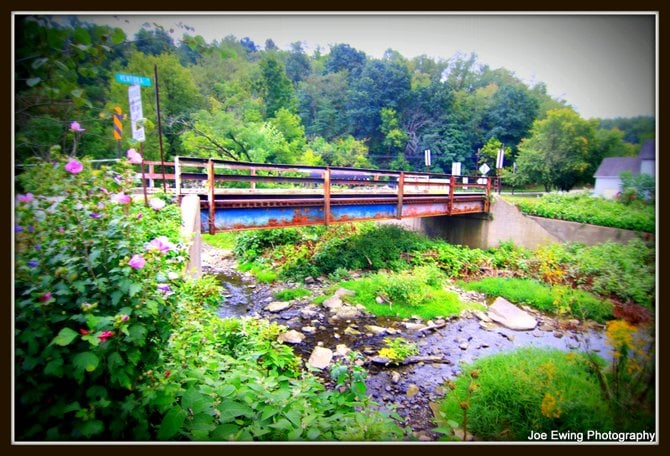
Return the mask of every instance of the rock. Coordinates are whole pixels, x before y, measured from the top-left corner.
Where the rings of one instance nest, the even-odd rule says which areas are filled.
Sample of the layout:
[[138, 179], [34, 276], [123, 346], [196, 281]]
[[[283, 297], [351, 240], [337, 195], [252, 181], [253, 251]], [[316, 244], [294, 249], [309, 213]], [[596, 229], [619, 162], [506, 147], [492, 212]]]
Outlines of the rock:
[[379, 326], [371, 325], [365, 325], [365, 329], [374, 335], [381, 335], [387, 333], [387, 329]]
[[492, 331], [500, 327], [495, 323], [493, 322], [487, 322], [481, 321], [480, 320], [479, 325], [482, 329], [489, 331]]
[[386, 301], [381, 296], [377, 296], [375, 299], [375, 302], [380, 305], [386, 303]]
[[291, 307], [291, 302], [286, 302], [274, 301], [265, 307], [265, 310], [276, 313]]
[[355, 295], [355, 291], [346, 289], [344, 288], [339, 288], [334, 294], [333, 296], [336, 297], [340, 298], [343, 296], [353, 296]]
[[317, 308], [313, 305], [309, 305], [300, 310], [300, 314], [303, 319], [312, 319], [317, 316], [318, 316], [319, 313]]
[[310, 276], [309, 276], [305, 278], [304, 281], [305, 284], [314, 284], [316, 282], [314, 278]]
[[467, 349], [469, 346], [470, 345], [466, 342], [463, 342], [459, 344], [459, 348], [462, 350], [467, 350]]
[[330, 349], [318, 346], [313, 350], [307, 363], [308, 367], [313, 367], [319, 369], [323, 369], [329, 365], [333, 357], [333, 353]]
[[537, 324], [536, 319], [529, 314], [513, 304], [499, 296], [489, 308], [487, 314], [492, 320], [512, 330], [531, 330], [535, 328]]
[[399, 381], [401, 377], [401, 375], [399, 372], [395, 371], [394, 371], [391, 376], [391, 380], [393, 384], [397, 384]]
[[333, 335], [333, 339], [334, 338], [338, 340], [342, 337], [337, 333], [334, 333]]
[[480, 349], [484, 348], [488, 348], [491, 346], [487, 343], [481, 343], [478, 348]]
[[390, 362], [390, 359], [386, 357], [379, 356], [375, 356], [370, 358], [370, 362], [375, 364], [379, 364], [386, 365]]
[[490, 322], [492, 321], [490, 317], [484, 312], [478, 310], [474, 310], [473, 312], [472, 310], [472, 314], [480, 320], [480, 321], [485, 322]]
[[348, 305], [341, 305], [336, 311], [332, 319], [343, 320], [349, 320], [361, 317], [360, 311], [355, 307]]
[[291, 330], [286, 332], [279, 335], [278, 339], [282, 342], [293, 344], [299, 344], [305, 339], [305, 335], [295, 330]]
[[344, 330], [344, 334], [346, 335], [350, 335], [354, 336], [361, 335], [361, 332], [349, 326]]
[[352, 350], [344, 344], [338, 344], [336, 347], [335, 356], [339, 356], [344, 357]]
[[343, 305], [342, 301], [339, 297], [335, 296], [331, 296], [333, 297], [328, 298], [323, 302], [323, 306], [327, 308], [332, 312], [334, 312]]
[[302, 332], [310, 334], [314, 334], [315, 333], [317, 329], [315, 327], [311, 326], [304, 326], [306, 327], [302, 327], [301, 330]]
[[400, 334], [400, 331], [393, 328], [385, 328], [387, 333], [390, 335]]
[[423, 329], [427, 327], [426, 326], [422, 324], [419, 323], [415, 323], [405, 322], [403, 323], [406, 329], [413, 331], [418, 331]]
[[419, 386], [418, 386], [415, 384], [409, 384], [407, 390], [406, 394], [407, 398], [411, 398], [417, 394], [420, 390]]
[[556, 331], [553, 333], [554, 337], [559, 338], [559, 339], [563, 337], [564, 335], [563, 333], [559, 331]]

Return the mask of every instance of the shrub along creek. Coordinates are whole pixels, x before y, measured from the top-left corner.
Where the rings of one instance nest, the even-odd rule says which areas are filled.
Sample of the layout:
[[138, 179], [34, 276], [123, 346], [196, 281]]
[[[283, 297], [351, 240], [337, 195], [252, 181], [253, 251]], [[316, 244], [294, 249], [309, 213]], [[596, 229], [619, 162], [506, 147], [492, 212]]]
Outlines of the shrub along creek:
[[[653, 296], [653, 287], [642, 277], [633, 277], [629, 271], [653, 266], [653, 252], [639, 240], [624, 246], [612, 244], [588, 248], [578, 245], [550, 245], [533, 252], [508, 244], [487, 251], [464, 248], [425, 238], [397, 227], [361, 224], [332, 227], [248, 232], [237, 236], [233, 253], [205, 246], [203, 257], [206, 271], [218, 277], [225, 289], [223, 302], [217, 310], [221, 318], [251, 316], [277, 322], [286, 329], [278, 338], [291, 347], [330, 389], [336, 387], [336, 363], [354, 363], [366, 369], [366, 390], [377, 408], [393, 411], [409, 432], [409, 438], [421, 440], [525, 440], [530, 430], [606, 428], [650, 430], [654, 429], [650, 396], [652, 345], [648, 330], [651, 310], [645, 306]], [[612, 398], [609, 383], [637, 391], [629, 400], [643, 406], [639, 415], [626, 417], [620, 403]], [[499, 388], [505, 388], [506, 401], [491, 402], [503, 421], [509, 419], [513, 428], [492, 426], [486, 404]], [[498, 360], [495, 369], [508, 369], [518, 382], [511, 386], [487, 373], [486, 360]], [[610, 261], [607, 268], [593, 267], [593, 257], [605, 251]], [[633, 375], [621, 380], [621, 365], [610, 371], [607, 367], [622, 361]], [[626, 286], [606, 285], [605, 278], [617, 273]], [[481, 364], [482, 381], [470, 376]], [[518, 401], [530, 410], [514, 411]], [[631, 324], [614, 318], [626, 316]], [[626, 298], [637, 295], [638, 303]], [[602, 398], [591, 403], [586, 398]]]

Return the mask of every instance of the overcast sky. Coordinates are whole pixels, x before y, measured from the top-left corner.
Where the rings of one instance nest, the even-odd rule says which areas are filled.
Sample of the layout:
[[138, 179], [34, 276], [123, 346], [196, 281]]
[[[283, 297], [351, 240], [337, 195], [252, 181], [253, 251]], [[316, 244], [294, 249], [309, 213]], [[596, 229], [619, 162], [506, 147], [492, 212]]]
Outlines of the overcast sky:
[[[603, 118], [655, 115], [656, 103], [656, 17], [653, 13], [633, 14], [485, 14], [425, 13], [421, 14], [295, 13], [199, 13], [189, 14], [181, 12], [177, 14], [146, 14], [91, 16], [80, 14], [80, 18], [123, 28], [131, 37], [145, 22], [162, 24], [177, 40], [184, 31], [192, 35], [201, 35], [209, 42], [232, 35], [238, 38], [248, 37], [261, 47], [269, 37], [281, 49], [289, 49], [289, 43], [300, 41], [310, 55], [319, 45], [325, 54], [331, 45], [345, 43], [378, 59], [389, 47], [408, 58], [424, 54], [433, 58], [448, 59], [456, 53], [477, 53], [480, 62], [494, 68], [505, 67], [527, 83], [544, 82], [550, 95], [567, 101], [584, 118], [598, 117]], [[186, 31], [179, 23], [193, 27], [195, 31]]]

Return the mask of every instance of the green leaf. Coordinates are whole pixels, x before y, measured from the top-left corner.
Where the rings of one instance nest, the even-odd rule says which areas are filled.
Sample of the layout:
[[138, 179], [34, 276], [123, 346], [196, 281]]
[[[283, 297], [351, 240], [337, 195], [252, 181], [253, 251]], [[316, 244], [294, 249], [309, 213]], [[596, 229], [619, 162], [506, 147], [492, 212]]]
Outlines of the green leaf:
[[320, 432], [319, 429], [314, 428], [307, 430], [307, 439], [310, 440], [315, 440], [320, 436]]
[[124, 42], [126, 38], [125, 34], [121, 28], [115, 28], [111, 37], [112, 43], [116, 44], [120, 44]]
[[196, 414], [205, 411], [208, 407], [207, 400], [194, 386], [186, 391], [183, 395], [181, 400], [182, 408], [188, 410], [192, 413]]
[[248, 405], [231, 400], [225, 400], [217, 407], [221, 414], [221, 421], [224, 422], [229, 421], [234, 418], [240, 416], [245, 417], [249, 417], [253, 416], [253, 411]]
[[78, 333], [73, 330], [69, 328], [63, 328], [56, 337], [52, 340], [51, 344], [56, 344], [60, 346], [67, 346], [77, 337]]
[[261, 421], [263, 421], [273, 416], [279, 412], [279, 408], [275, 406], [271, 405], [268, 405], [264, 407], [263, 412], [261, 415]]
[[291, 410], [284, 413], [284, 417], [285, 415], [293, 425], [299, 427], [300, 425], [300, 420], [301, 416], [300, 413], [294, 410]]
[[129, 290], [128, 293], [130, 297], [132, 297], [136, 294], [142, 290], [142, 285], [138, 283], [133, 283], [129, 286]]
[[119, 302], [120, 301], [122, 296], [123, 296], [123, 292], [119, 290], [115, 290], [117, 291], [112, 292], [110, 296], [111, 297], [112, 305], [116, 306]]
[[224, 385], [219, 392], [219, 396], [222, 397], [228, 397], [234, 394], [236, 390], [236, 388], [232, 385]]
[[230, 440], [232, 436], [238, 432], [240, 428], [239, 426], [233, 423], [227, 423], [218, 426], [211, 434], [211, 439], [217, 441]]
[[175, 436], [183, 425], [186, 418], [187, 414], [181, 407], [173, 407], [165, 416], [162, 421], [157, 436], [158, 440], [167, 440]]
[[73, 36], [74, 41], [87, 45], [91, 45], [91, 39], [90, 35], [87, 30], [82, 27], [76, 27]]
[[79, 429], [82, 434], [86, 437], [90, 437], [100, 433], [104, 430], [104, 426], [102, 422], [98, 420], [90, 420], [84, 422]]
[[44, 370], [45, 375], [49, 375], [57, 377], [63, 377], [63, 362], [62, 358], [58, 358], [49, 362], [46, 366]]
[[61, 411], [62, 415], [63, 414], [70, 412], [77, 411], [81, 409], [79, 402], [75, 401], [65, 406]]
[[99, 363], [99, 359], [96, 355], [91, 352], [81, 352], [74, 356], [73, 363], [77, 369], [82, 370], [86, 370], [87, 372], [91, 372], [95, 370]]
[[49, 59], [44, 57], [40, 58], [39, 58], [34, 61], [33, 62], [31, 66], [33, 69], [37, 69], [43, 65], [45, 63], [49, 61]]
[[84, 92], [83, 89], [74, 89], [70, 91], [70, 94], [75, 98], [80, 98]]

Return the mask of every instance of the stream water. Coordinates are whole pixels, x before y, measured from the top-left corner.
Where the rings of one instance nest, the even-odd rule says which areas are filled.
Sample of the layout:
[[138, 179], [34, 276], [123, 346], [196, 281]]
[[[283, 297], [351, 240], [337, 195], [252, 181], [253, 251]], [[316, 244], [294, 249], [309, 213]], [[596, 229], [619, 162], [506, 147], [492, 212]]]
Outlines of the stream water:
[[[310, 305], [311, 300], [321, 292], [320, 288], [313, 289], [314, 295], [293, 301], [288, 309], [273, 314], [263, 308], [274, 299], [272, 295], [276, 289], [264, 284], [256, 284], [250, 276], [229, 268], [212, 272], [218, 277], [225, 289], [225, 299], [218, 311], [220, 317], [238, 317], [250, 315], [260, 315], [304, 334], [304, 340], [292, 347], [306, 362], [315, 346], [320, 345], [330, 349], [335, 353], [344, 346], [373, 358], [384, 345], [384, 338], [401, 336], [418, 344], [421, 357], [427, 357], [429, 361], [394, 367], [366, 362], [369, 374], [367, 381], [368, 392], [380, 406], [393, 406], [421, 440], [435, 440], [438, 436], [430, 431], [435, 425], [432, 419], [434, 402], [444, 396], [443, 383], [461, 373], [461, 363], [469, 363], [482, 356], [529, 346], [554, 348], [566, 351], [578, 351], [593, 350], [609, 361], [611, 354], [601, 328], [582, 325], [566, 325], [539, 314], [535, 315], [540, 324], [533, 331], [516, 331], [495, 325], [484, 325], [474, 314], [434, 321], [442, 327], [429, 330], [411, 330], [407, 328], [408, 323], [429, 323], [418, 320], [403, 321], [366, 315], [352, 320], [334, 321], [321, 306]], [[386, 329], [377, 335], [369, 329], [369, 325]], [[327, 369], [320, 374], [328, 385]]]

